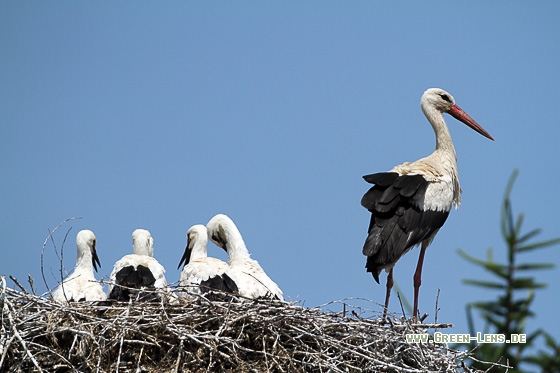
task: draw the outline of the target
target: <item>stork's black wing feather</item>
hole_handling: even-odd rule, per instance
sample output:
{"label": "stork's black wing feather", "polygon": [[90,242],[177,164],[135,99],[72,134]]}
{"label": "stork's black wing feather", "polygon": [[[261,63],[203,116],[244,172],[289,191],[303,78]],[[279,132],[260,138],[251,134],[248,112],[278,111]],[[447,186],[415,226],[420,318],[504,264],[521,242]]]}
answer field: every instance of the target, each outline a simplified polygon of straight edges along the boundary
{"label": "stork's black wing feather", "polygon": [[368,257],[366,265],[367,271],[372,273],[375,280],[379,283],[379,274],[383,268],[393,264],[410,249],[425,240],[433,237],[444,223],[449,213],[448,211],[422,210],[419,206],[430,183],[421,175],[400,175],[394,172],[388,172],[363,176],[366,181],[375,184],[363,197],[361,204],[372,213],[367,236],[362,253]]}
{"label": "stork's black wing feather", "polygon": [[363,176],[364,180],[371,184],[374,184],[380,186],[388,186],[394,183],[394,182],[399,176],[399,174],[395,172],[382,172],[384,173],[379,173],[367,175]]}
{"label": "stork's black wing feather", "polygon": [[[108,299],[113,299],[121,301],[127,301],[131,298],[138,298],[141,289],[147,289],[154,290],[155,278],[149,268],[139,265],[136,268],[131,265],[121,269],[115,276],[117,285],[112,288],[111,292],[108,296]],[[142,300],[152,300],[151,297],[143,297]]]}
{"label": "stork's black wing feather", "polygon": [[[202,293],[206,295],[210,300],[227,300],[228,294],[238,293],[238,289],[237,284],[226,273],[222,273],[224,274],[213,277],[201,282],[199,287],[200,287]],[[205,294],[210,292],[212,294]]]}

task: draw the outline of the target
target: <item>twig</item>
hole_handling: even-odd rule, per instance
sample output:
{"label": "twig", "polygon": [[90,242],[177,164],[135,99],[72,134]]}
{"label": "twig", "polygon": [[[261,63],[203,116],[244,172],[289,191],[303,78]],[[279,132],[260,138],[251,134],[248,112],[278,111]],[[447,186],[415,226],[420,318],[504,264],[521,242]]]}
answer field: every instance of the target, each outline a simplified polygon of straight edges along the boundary
{"label": "twig", "polygon": [[438,313],[439,309],[439,302],[440,288],[438,288],[436,297],[435,310],[434,323],[437,324]]}
{"label": "twig", "polygon": [[399,300],[399,302],[403,316],[404,317],[406,318],[406,314],[403,306],[403,303],[400,296],[400,292],[397,292],[397,296]]}
{"label": "twig", "polygon": [[28,282],[30,286],[31,290],[34,295],[36,295],[36,291],[34,285],[34,279],[29,273],[28,275]]}
{"label": "twig", "polygon": [[177,373],[179,373],[179,369],[181,358],[183,347],[183,340],[181,340],[179,344],[179,350],[177,356],[177,360],[176,360],[174,372]]}
{"label": "twig", "polygon": [[[125,329],[121,331],[123,332],[122,333],[120,341],[118,356],[117,361],[116,369],[116,373],[118,373],[119,372],[120,362],[124,340],[124,336],[126,332],[126,329]],[[128,308],[127,309],[125,317],[128,317],[132,303],[132,299],[130,299],[128,304],[129,304]]]}
{"label": "twig", "polygon": [[[4,302],[3,309],[3,314],[7,314],[9,322],[12,328],[13,334],[19,341],[24,350],[26,354],[33,363],[37,369],[41,372],[43,371],[31,352],[28,349],[25,341],[24,341],[16,327],[12,314],[10,301],[7,297],[2,301]],[[2,280],[3,293],[7,292],[6,291],[6,283],[3,275]]]}
{"label": "twig", "polygon": [[[67,237],[70,232],[72,228],[71,226],[67,231],[65,235],[61,246],[60,253],[59,262],[60,260],[60,282],[62,289],[64,297],[68,304],[69,300],[65,291],[64,280],[65,276],[63,272],[64,272],[63,257],[64,259],[64,247]],[[55,253],[56,251],[56,245],[55,247]],[[54,246],[54,241],[53,244]]]}
{"label": "twig", "polygon": [[10,278],[16,285],[17,286],[23,291],[21,292],[28,293],[24,287],[19,283],[17,279],[10,275],[9,278],[10,276]]}
{"label": "twig", "polygon": [[44,272],[44,256],[45,248],[49,240],[52,240],[52,235],[63,225],[68,222],[68,221],[81,219],[81,217],[73,217],[67,219],[60,223],[51,231],[49,229],[49,234],[45,240],[42,247],[41,256],[41,272],[44,283],[49,293],[51,293],[51,290],[46,280]]}

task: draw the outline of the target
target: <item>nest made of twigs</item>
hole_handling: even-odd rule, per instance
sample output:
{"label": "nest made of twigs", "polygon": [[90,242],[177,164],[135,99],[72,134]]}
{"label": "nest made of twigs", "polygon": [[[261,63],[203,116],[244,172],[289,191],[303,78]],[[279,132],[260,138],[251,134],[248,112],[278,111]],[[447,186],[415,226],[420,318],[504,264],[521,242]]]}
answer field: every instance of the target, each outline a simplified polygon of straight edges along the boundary
{"label": "nest made of twigs", "polygon": [[24,372],[35,371],[58,372],[459,372],[470,372],[463,362],[470,355],[466,352],[453,351],[440,344],[411,344],[406,342],[406,333],[425,333],[427,328],[440,328],[448,325],[412,325],[395,319],[392,323],[384,325],[378,320],[364,318],[353,312],[335,313],[316,308],[305,308],[296,304],[265,300],[248,300],[233,296],[226,301],[211,300],[201,296],[193,300],[180,300],[175,304],[160,302],[110,302],[61,304],[49,299],[9,288],[3,276],[0,302],[2,317],[0,344],[0,372]]}

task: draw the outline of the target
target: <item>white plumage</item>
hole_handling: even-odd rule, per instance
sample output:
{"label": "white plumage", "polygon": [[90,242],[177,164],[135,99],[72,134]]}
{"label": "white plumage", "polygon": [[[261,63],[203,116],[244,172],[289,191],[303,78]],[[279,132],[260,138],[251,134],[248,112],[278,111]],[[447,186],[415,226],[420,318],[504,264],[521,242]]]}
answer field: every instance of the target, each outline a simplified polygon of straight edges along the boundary
{"label": "white plumage", "polygon": [[180,278],[180,286],[185,291],[180,291],[179,295],[185,297],[191,297],[195,294],[202,294],[208,291],[209,280],[213,278],[219,278],[223,281],[222,276],[228,267],[227,263],[221,260],[207,256],[207,247],[208,237],[207,228],[203,225],[193,225],[187,232],[186,239],[187,244],[183,255],[178,266],[184,265]]}
{"label": "white plumage", "polygon": [[256,260],[252,260],[240,233],[233,221],[227,216],[222,214],[218,214],[211,219],[207,224],[208,236],[214,243],[225,250],[228,255],[228,268],[225,273],[228,276],[234,281],[238,289],[238,293],[243,296],[254,299],[259,298],[275,298],[282,301],[284,300],[282,291],[275,282],[270,279]]}
{"label": "white plumage", "polygon": [[[110,282],[108,290],[108,298],[123,301],[127,301],[131,298],[141,297],[140,292],[143,289],[153,290],[156,289],[167,289],[167,282],[165,276],[165,268],[153,257],[154,251],[154,241],[149,231],[142,229],[137,229],[132,233],[133,249],[134,254],[126,255],[114,264],[114,268],[110,276]],[[116,287],[112,284],[121,285]]]}
{"label": "white plumage", "polygon": [[96,251],[96,237],[92,231],[88,230],[83,230],[78,233],[76,238],[77,252],[76,266],[74,270],[53,292],[52,296],[54,300],[59,302],[82,301],[103,301],[107,297],[103,290],[102,286],[96,281],[93,270],[97,270],[97,265],[101,266]]}

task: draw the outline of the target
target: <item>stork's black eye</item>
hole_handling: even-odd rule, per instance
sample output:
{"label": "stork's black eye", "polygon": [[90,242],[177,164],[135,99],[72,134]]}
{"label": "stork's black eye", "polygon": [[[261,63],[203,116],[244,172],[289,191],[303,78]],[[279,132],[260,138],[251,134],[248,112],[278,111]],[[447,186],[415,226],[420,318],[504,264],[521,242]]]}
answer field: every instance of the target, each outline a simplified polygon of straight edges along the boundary
{"label": "stork's black eye", "polygon": [[440,97],[444,100],[450,103],[451,103],[451,101],[448,95],[446,94],[440,94]]}

